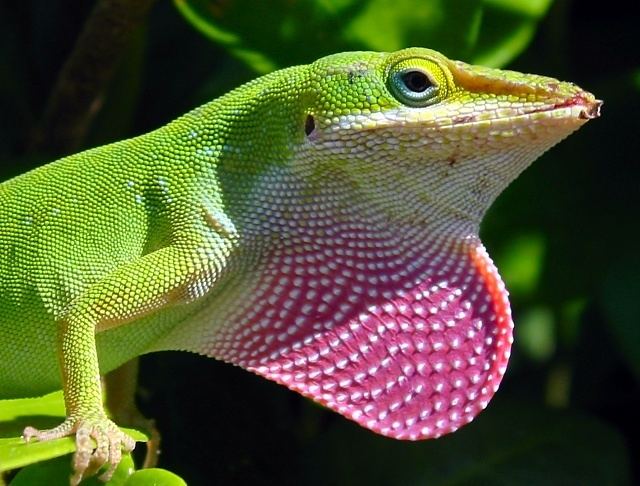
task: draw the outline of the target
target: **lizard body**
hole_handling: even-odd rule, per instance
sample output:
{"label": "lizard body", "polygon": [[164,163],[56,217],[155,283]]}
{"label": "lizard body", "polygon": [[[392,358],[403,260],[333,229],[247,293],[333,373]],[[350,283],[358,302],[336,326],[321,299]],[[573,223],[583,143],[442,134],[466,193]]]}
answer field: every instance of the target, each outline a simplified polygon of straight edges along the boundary
{"label": "lizard body", "polygon": [[[233,363],[296,390],[384,436],[415,440],[441,436],[471,421],[485,407],[500,383],[509,358],[513,326],[506,289],[478,236],[480,221],[495,197],[539,155],[598,114],[600,102],[577,86],[550,78],[466,65],[427,49],[412,48],[392,53],[355,52],[338,54],[261,77],[149,134],[69,156],[1,184],[0,194],[0,398],[35,395],[63,387],[68,419],[52,431],[25,430],[25,437],[43,440],[76,433],[75,483],[105,461],[113,468],[134,443],[105,416],[101,401],[100,376],[147,352],[172,349],[192,351]],[[89,435],[97,440],[97,449],[86,443]]]}

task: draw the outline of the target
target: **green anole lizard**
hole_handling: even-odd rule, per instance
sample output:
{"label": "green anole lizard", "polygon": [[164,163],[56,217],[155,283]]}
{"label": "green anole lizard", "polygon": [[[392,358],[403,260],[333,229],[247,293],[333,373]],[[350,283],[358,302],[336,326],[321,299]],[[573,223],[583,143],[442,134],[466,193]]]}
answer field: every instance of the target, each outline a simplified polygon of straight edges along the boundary
{"label": "green anole lizard", "polygon": [[104,414],[100,376],[145,353],[162,350],[187,350],[230,362],[296,390],[370,429],[393,438],[415,440],[441,436],[469,423],[486,405],[498,387],[509,358],[513,326],[505,287],[478,237],[480,220],[499,193],[544,151],[599,114],[600,101],[577,86],[545,77],[468,65],[427,49],[413,48],[391,53],[356,52],[331,55],[308,65],[292,67],[258,78],[146,135],[69,156],[3,183],[0,188],[0,398],[32,396],[63,388],[68,418],[53,430],[24,429],[25,440],[44,440],[71,435],[77,437],[72,485],[107,463],[106,480],[135,442]]}

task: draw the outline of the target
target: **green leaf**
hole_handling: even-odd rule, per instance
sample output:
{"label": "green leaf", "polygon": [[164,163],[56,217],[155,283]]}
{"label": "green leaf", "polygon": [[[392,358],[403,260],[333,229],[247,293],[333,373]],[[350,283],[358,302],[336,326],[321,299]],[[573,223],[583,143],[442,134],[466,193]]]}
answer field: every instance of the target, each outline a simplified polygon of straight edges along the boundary
{"label": "green leaf", "polygon": [[[51,484],[52,485],[63,485],[68,484],[71,464],[69,457],[61,457],[31,465],[22,469],[10,483],[10,486],[27,486]],[[106,483],[101,482],[96,475],[87,479],[82,482],[82,486],[121,486],[128,485],[128,479],[132,474],[134,467],[133,460],[129,454],[125,454],[122,458],[111,479]]]}
{"label": "green leaf", "polygon": [[552,3],[553,0],[528,0],[524,1],[520,0],[484,0],[484,4],[489,7],[518,13],[519,15],[531,18],[540,18],[546,13]]}
{"label": "green leaf", "polygon": [[[29,416],[33,415],[43,417],[54,417],[59,418],[65,416],[65,409],[63,396],[61,391],[57,391],[40,397],[19,399],[4,400],[0,400],[0,422],[8,422],[17,420],[25,416]],[[1,424],[0,437],[5,433],[5,424]]]}
{"label": "green leaf", "polygon": [[219,43],[258,72],[263,73],[288,65],[310,62],[323,55],[348,50],[368,50],[391,51],[410,46],[425,46],[441,51],[451,57],[483,61],[490,65],[501,65],[511,60],[524,49],[534,33],[537,23],[546,12],[552,0],[537,0],[523,8],[522,2],[478,0],[383,0],[324,0],[255,2],[251,4],[251,15],[247,15],[247,4],[239,1],[216,2],[209,0],[173,0],[176,7],[193,27],[212,40]]}
{"label": "green leaf", "polygon": [[[0,400],[0,472],[14,469],[38,462],[70,454],[75,450],[74,438],[68,437],[42,442],[34,441],[27,443],[21,437],[24,427],[31,426],[41,429],[51,428],[62,422],[65,418],[64,401],[61,392],[55,392],[41,397],[24,399]],[[121,428],[138,442],[146,442],[149,438],[143,433],[135,429]]]}
{"label": "green leaf", "polygon": [[181,478],[172,472],[158,468],[151,468],[138,471],[131,475],[127,481],[125,486],[186,486],[187,483]]}
{"label": "green leaf", "polygon": [[[418,3],[414,0],[376,0],[367,2],[366,6],[344,31],[346,39],[355,46],[362,45],[368,50],[392,51],[411,46],[424,46],[441,51],[452,57],[457,58],[467,56],[476,38],[480,23],[482,11],[481,1],[455,0],[439,0],[425,1]],[[380,28],[381,24],[385,26],[383,33]]]}
{"label": "green leaf", "polygon": [[505,65],[523,51],[532,39],[538,23],[544,16],[554,0],[532,0],[524,2],[520,0],[483,0],[484,8],[482,23],[478,40],[472,59],[474,63],[495,67],[500,67]]}

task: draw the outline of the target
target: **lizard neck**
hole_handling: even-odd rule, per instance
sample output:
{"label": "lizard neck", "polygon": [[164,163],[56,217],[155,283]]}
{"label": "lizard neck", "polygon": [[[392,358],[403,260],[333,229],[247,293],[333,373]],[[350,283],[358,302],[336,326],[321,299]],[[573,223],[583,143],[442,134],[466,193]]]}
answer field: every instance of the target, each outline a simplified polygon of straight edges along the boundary
{"label": "lizard neck", "polygon": [[355,179],[342,168],[328,165],[310,174],[290,167],[271,167],[255,181],[249,194],[236,199],[230,198],[227,207],[233,220],[237,222],[241,232],[247,240],[261,240],[269,244],[269,238],[277,238],[277,245],[282,242],[310,240],[323,241],[327,235],[340,235],[347,232],[364,241],[370,237],[403,251],[414,248],[418,240],[444,246],[477,241],[480,217],[464,209],[451,206],[430,191],[425,180],[376,180],[374,185]]}

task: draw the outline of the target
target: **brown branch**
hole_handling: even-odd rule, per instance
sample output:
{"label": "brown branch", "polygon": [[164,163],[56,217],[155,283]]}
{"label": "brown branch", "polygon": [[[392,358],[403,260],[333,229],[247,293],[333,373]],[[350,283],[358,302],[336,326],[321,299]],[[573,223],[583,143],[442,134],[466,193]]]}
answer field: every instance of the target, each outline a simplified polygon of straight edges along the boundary
{"label": "brown branch", "polygon": [[134,30],[143,22],[154,0],[98,0],[59,75],[55,86],[50,95],[41,121],[35,132],[33,140],[34,149],[55,154],[63,154],[78,150],[94,117],[100,108],[105,90],[114,73]]}

